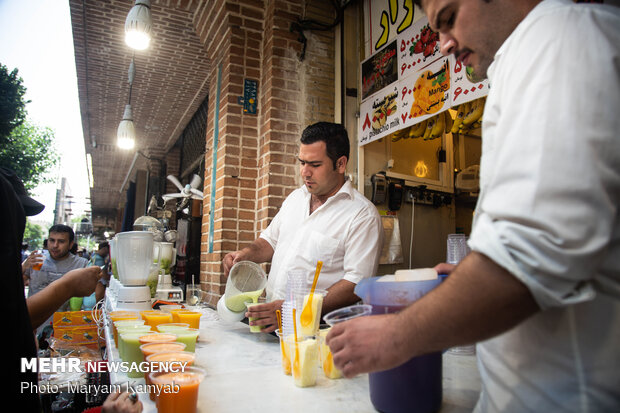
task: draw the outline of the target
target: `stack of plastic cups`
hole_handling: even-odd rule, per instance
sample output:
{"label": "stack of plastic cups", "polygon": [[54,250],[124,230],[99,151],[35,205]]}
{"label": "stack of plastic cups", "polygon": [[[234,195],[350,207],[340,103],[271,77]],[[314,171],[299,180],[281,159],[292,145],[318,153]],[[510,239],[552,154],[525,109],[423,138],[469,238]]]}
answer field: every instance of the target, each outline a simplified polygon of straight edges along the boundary
{"label": "stack of plastic cups", "polygon": [[[307,278],[307,272],[300,270],[295,270],[287,272],[287,279],[286,296],[282,306],[282,325],[284,337],[290,336],[294,334],[293,319],[292,311],[295,306],[295,298],[296,294],[304,292],[309,292],[310,287]],[[301,312],[301,308],[295,310]]]}
{"label": "stack of plastic cups", "polygon": [[[447,263],[457,265],[469,252],[469,248],[467,244],[467,237],[463,234],[449,234],[447,240]],[[475,344],[471,344],[471,345],[455,347],[449,350],[449,354],[464,355],[475,355]]]}

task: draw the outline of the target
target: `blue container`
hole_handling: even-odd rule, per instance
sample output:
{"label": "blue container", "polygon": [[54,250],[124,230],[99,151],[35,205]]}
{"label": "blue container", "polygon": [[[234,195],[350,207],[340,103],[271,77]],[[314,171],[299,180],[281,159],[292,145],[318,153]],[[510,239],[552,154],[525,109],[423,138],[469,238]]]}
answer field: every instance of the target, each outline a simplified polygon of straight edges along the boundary
{"label": "blue container", "polygon": [[[369,374],[370,398],[375,408],[382,413],[396,413],[400,412],[419,413],[429,413],[438,411],[441,407],[442,397],[442,351],[412,358],[407,362],[393,369]],[[365,304],[370,304],[373,308],[372,314],[381,314],[398,312],[426,294],[441,283],[441,277],[435,280],[398,282],[393,281],[393,276],[365,278],[355,287],[355,294],[359,296]]]}

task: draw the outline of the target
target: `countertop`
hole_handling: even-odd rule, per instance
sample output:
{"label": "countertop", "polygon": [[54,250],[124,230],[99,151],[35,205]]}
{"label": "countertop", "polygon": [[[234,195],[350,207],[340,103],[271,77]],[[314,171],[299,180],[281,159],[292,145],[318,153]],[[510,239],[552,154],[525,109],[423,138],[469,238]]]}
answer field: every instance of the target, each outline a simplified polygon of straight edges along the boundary
{"label": "countertop", "polygon": [[[199,308],[203,315],[200,321],[200,334],[196,349],[196,365],[205,369],[207,374],[200,386],[197,412],[244,412],[284,411],[295,412],[376,412],[370,400],[369,392],[368,375],[364,374],[351,379],[329,380],[320,370],[315,387],[299,388],[294,385],[292,377],[282,374],[279,342],[277,338],[269,334],[251,333],[248,326],[240,322],[229,324],[219,319],[217,312],[209,308]],[[446,352],[443,356],[443,400],[440,412],[445,413],[471,412],[475,405],[480,389],[480,382],[475,356],[455,355]],[[111,384],[144,384],[144,379],[129,379],[124,373],[110,373]],[[155,403],[150,400],[148,394],[144,393],[139,395],[146,413],[156,412]],[[118,360],[118,352],[107,336],[108,361]]]}

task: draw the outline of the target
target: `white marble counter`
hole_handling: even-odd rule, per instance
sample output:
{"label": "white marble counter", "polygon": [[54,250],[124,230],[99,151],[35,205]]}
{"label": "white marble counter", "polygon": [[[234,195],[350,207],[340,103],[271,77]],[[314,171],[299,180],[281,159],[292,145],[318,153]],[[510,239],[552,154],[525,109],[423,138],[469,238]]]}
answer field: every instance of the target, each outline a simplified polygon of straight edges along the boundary
{"label": "white marble counter", "polygon": [[[275,412],[355,412],[376,412],[370,400],[367,374],[352,379],[329,380],[319,371],[316,387],[299,388],[294,385],[292,377],[283,374],[281,368],[280,349],[278,339],[271,335],[250,333],[248,325],[242,323],[228,324],[220,320],[215,311],[205,308],[200,323],[200,335],[196,350],[196,365],[205,369],[207,374],[200,386],[198,412],[236,413],[263,412],[267,410]],[[480,388],[480,382],[474,356],[460,356],[446,353],[443,357],[443,401],[441,411],[451,413],[470,412],[476,402]],[[131,384],[144,384],[144,379],[129,379],[121,373],[111,375],[112,385],[127,382]],[[140,399],[144,405],[144,412],[156,412],[155,404],[149,399],[148,394],[141,394]],[[118,352],[108,340],[108,360],[118,359]]]}

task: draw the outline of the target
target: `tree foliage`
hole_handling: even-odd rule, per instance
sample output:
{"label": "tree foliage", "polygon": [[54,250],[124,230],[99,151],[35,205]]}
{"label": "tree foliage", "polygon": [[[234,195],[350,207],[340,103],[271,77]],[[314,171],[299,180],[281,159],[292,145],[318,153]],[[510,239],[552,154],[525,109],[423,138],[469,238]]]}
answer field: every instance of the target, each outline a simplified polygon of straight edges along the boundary
{"label": "tree foliage", "polygon": [[14,129],[25,121],[26,117],[26,104],[30,102],[23,99],[26,92],[26,87],[22,84],[23,80],[18,75],[17,68],[10,72],[6,66],[0,63],[0,146],[5,146],[7,138]]}
{"label": "tree foliage", "polygon": [[49,176],[49,172],[59,163],[59,156],[53,144],[55,136],[53,131],[48,127],[40,127],[32,124],[27,121],[13,129],[6,140],[6,144],[0,145],[0,166],[6,167],[12,169],[22,180],[26,189],[30,191],[40,184],[54,181],[55,177]]}
{"label": "tree foliage", "polygon": [[47,235],[47,231],[41,225],[35,224],[27,220],[24,232],[23,242],[28,244],[30,252],[31,251],[42,248],[43,242]]}

